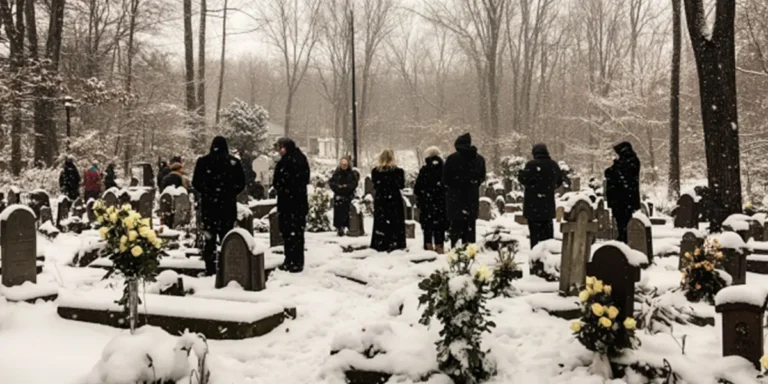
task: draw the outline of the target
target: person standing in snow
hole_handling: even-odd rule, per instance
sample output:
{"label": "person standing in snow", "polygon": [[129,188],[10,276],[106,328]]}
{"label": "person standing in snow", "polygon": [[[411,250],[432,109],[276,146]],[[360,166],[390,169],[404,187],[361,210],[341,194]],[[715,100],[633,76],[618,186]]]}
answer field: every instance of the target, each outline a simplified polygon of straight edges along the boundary
{"label": "person standing in snow", "polygon": [[254,194],[255,173],[253,169],[253,160],[248,151],[242,149],[240,150],[241,158],[241,162],[243,166],[244,174],[246,185],[246,191],[249,196],[253,196]]}
{"label": "person standing in snow", "polygon": [[162,184],[163,180],[171,171],[166,161],[163,160],[159,162],[157,180],[157,184],[158,188],[162,193]]}
{"label": "person standing in snow", "polygon": [[447,215],[450,222],[449,236],[453,247],[457,246],[459,239],[464,245],[476,242],[476,222],[479,211],[479,188],[486,177],[486,170],[485,159],[477,153],[477,148],[472,143],[470,133],[458,137],[455,143],[456,152],[450,155],[446,160],[443,173],[443,184],[447,187],[446,203]]}
{"label": "person standing in snow", "polygon": [[190,185],[189,181],[184,170],[183,166],[181,162],[177,162],[172,164],[170,168],[171,172],[164,177],[160,186],[160,191],[164,191],[167,187],[172,186],[177,188],[182,187],[189,190]]}
{"label": "person standing in snow", "polygon": [[350,225],[350,207],[356,190],[358,185],[358,178],[355,172],[351,169],[348,158],[342,158],[339,166],[334,172],[329,181],[330,188],[334,193],[333,207],[334,209],[334,217],[333,224],[336,229],[339,236],[343,236],[346,230]]}
{"label": "person standing in snow", "polygon": [[95,162],[89,169],[85,171],[83,179],[84,179],[84,196],[86,202],[91,199],[97,200],[100,197],[102,189],[101,176],[98,168]]}
{"label": "person standing in snow", "polygon": [[405,175],[404,170],[396,166],[393,150],[387,149],[380,154],[377,165],[371,172],[371,177],[374,189],[374,221],[371,248],[381,252],[388,252],[406,248],[405,215],[401,190],[405,187]]}
{"label": "person standing in snow", "polygon": [[307,186],[310,182],[310,171],[308,162],[306,157],[292,139],[285,137],[278,140],[277,146],[281,157],[275,168],[273,179],[273,186],[277,193],[277,208],[280,230],[285,246],[285,260],[280,269],[293,273],[302,272],[304,267],[304,238],[309,207],[307,191]]}
{"label": "person standing in snow", "polygon": [[73,201],[79,197],[79,187],[81,179],[79,172],[72,158],[67,158],[65,161],[64,167],[60,174],[59,181],[60,193],[66,196]]}
{"label": "person standing in snow", "polygon": [[430,147],[425,152],[425,163],[420,170],[414,188],[414,193],[417,198],[417,205],[420,211],[420,222],[423,233],[425,250],[433,250],[440,254],[444,253],[445,234],[448,224],[446,213],[446,190],[442,180],[444,163],[437,147]]}
{"label": "person standing in snow", "polygon": [[518,181],[525,188],[524,195],[523,214],[528,222],[530,237],[530,248],[532,249],[540,242],[554,238],[554,230],[553,221],[556,212],[555,201],[555,190],[563,184],[563,176],[558,163],[552,160],[545,144],[537,144],[533,146],[532,153],[533,159],[518,173]]}
{"label": "person standing in snow", "polygon": [[104,178],[104,184],[105,190],[112,188],[117,188],[115,168],[115,163],[110,163],[107,167]]}
{"label": "person standing in snow", "polygon": [[237,218],[236,197],[244,189],[245,185],[242,167],[239,160],[230,155],[227,142],[224,137],[218,136],[213,139],[209,154],[202,157],[197,161],[192,182],[193,187],[199,194],[201,202],[201,216],[205,240],[203,255],[206,267],[206,275],[216,275],[216,259],[215,255],[218,242],[222,241],[228,232],[233,229]]}
{"label": "person standing in snow", "polygon": [[616,220],[618,232],[618,240],[625,243],[627,242],[627,226],[635,211],[640,210],[640,202],[639,179],[641,165],[640,161],[629,142],[623,142],[614,146],[614,150],[618,156],[614,161],[612,166],[605,170],[607,204],[611,208],[613,215]]}

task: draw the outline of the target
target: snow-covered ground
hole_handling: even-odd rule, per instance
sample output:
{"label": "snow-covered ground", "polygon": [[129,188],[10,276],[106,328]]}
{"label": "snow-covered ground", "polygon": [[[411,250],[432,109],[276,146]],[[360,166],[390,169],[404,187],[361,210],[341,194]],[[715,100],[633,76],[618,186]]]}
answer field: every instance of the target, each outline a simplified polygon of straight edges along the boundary
{"label": "snow-covered ground", "polygon": [[[377,362],[381,368],[397,373],[388,382],[403,384],[420,382],[420,374],[436,369],[434,343],[438,336],[437,322],[430,328],[418,324],[418,282],[436,269],[446,266],[445,257],[422,252],[420,234],[408,242],[409,250],[384,255],[367,249],[344,253],[343,246],[368,244],[369,238],[339,238],[329,234],[307,234],[306,268],[302,274],[272,273],[262,296],[276,302],[294,305],[299,313],[296,319],[287,321],[267,335],[247,340],[208,341],[210,353],[208,362],[213,384],[250,383],[308,384],[313,383],[343,383],[340,374],[346,360],[329,355],[334,346],[353,344],[368,333],[393,354]],[[508,228],[522,246],[518,259],[526,276],[515,283],[519,296],[488,301],[497,328],[484,336],[484,345],[498,365],[498,374],[488,383],[554,383],[595,384],[606,382],[588,371],[593,357],[572,335],[568,322],[533,308],[558,288],[556,284],[528,274],[528,253],[527,228],[516,224],[511,216],[504,216],[490,223],[478,222],[478,235],[498,224]],[[63,319],[57,316],[57,302],[41,302],[36,305],[8,303],[0,296],[0,384],[88,383],[91,374],[108,365],[96,366],[103,354],[128,343],[121,338],[105,351],[111,340],[128,331]],[[745,360],[721,357],[721,328],[716,314],[716,327],[675,326],[672,333],[646,334],[640,331],[641,347],[626,357],[627,362],[641,361],[659,368],[667,361],[685,383],[716,384],[716,377],[726,378],[734,383],[756,383],[756,372]],[[67,289],[123,289],[120,280],[101,280],[104,270],[67,267],[87,235],[61,234],[54,242],[40,238],[46,259],[44,271],[38,278],[40,284],[54,284]],[[677,257],[655,258],[656,264],[643,272],[641,285],[667,290],[678,286]],[[677,246],[673,240],[683,235],[674,229],[653,229],[668,248]],[[213,278],[184,280],[201,292],[214,287]],[[768,276],[748,274],[748,283],[768,287]],[[145,339],[156,339],[159,348],[173,349],[174,343],[165,336],[153,338],[145,335]],[[495,255],[484,251],[478,257],[480,264],[493,264]],[[610,383],[643,383],[634,374]],[[435,384],[451,382],[443,376],[435,375],[427,383]],[[268,234],[256,234],[256,242],[268,243]],[[435,262],[412,263],[430,256],[438,258]],[[371,222],[366,221],[366,232],[371,233]]]}

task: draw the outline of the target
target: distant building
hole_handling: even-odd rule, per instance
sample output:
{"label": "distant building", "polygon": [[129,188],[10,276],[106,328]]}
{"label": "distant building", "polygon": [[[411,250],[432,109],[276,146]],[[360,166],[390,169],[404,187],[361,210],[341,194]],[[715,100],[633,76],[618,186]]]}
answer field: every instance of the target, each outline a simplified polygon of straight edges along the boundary
{"label": "distant building", "polygon": [[280,138],[285,136],[285,129],[284,125],[275,122],[269,121],[267,124],[267,135],[268,141],[273,142]]}

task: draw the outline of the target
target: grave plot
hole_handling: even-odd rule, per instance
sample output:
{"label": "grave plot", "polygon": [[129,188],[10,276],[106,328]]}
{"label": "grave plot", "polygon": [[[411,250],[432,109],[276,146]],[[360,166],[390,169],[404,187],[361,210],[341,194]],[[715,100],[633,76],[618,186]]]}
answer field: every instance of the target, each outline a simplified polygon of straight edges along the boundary
{"label": "grave plot", "polygon": [[552,282],[558,281],[560,277],[561,256],[562,246],[562,241],[551,239],[538,244],[530,251],[529,258],[530,274],[541,277],[547,281]]}

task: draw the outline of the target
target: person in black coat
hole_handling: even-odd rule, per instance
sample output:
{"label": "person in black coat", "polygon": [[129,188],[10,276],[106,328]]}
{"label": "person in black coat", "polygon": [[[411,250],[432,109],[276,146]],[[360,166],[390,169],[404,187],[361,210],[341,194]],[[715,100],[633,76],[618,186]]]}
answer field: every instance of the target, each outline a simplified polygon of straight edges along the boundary
{"label": "person in black coat", "polygon": [[69,158],[65,160],[64,167],[60,174],[59,181],[60,192],[73,201],[79,197],[79,189],[81,178],[73,159]]}
{"label": "person in black coat", "polygon": [[217,243],[223,240],[227,233],[233,229],[237,218],[236,197],[244,189],[245,183],[242,167],[239,160],[229,154],[227,141],[224,137],[218,136],[213,139],[209,154],[202,157],[197,161],[192,182],[194,188],[200,196],[201,204],[201,216],[205,238],[205,244],[203,252],[207,275],[214,275],[216,271],[216,261],[215,254]]}
{"label": "person in black coat", "polygon": [[115,167],[115,163],[110,163],[107,167],[104,178],[104,184],[105,190],[112,188],[117,188]]}
{"label": "person in black coat", "polygon": [[605,170],[606,188],[606,196],[608,205],[611,209],[617,224],[618,234],[618,240],[627,243],[627,226],[634,212],[640,209],[640,201],[639,178],[641,165],[640,161],[629,142],[623,142],[616,145],[614,149],[618,156],[614,161],[612,166]]}
{"label": "person in black coat", "polygon": [[374,221],[371,248],[381,252],[388,252],[406,248],[405,217],[404,203],[401,191],[405,186],[405,175],[404,170],[396,166],[393,150],[387,149],[380,154],[377,166],[371,172],[371,177],[374,189]]}
{"label": "person in black coat", "polygon": [[447,157],[445,162],[443,174],[443,183],[447,189],[446,200],[447,215],[450,222],[449,237],[454,248],[460,239],[463,244],[475,243],[476,239],[475,229],[479,208],[479,187],[486,178],[486,172],[485,159],[477,153],[477,148],[472,143],[470,133],[458,137],[455,143],[456,152]]}
{"label": "person in black coat", "polygon": [[310,182],[310,171],[308,162],[306,157],[291,138],[282,138],[277,141],[281,157],[275,168],[273,180],[273,186],[277,193],[277,208],[280,230],[285,246],[285,262],[280,268],[289,272],[296,273],[303,271],[304,265],[304,250],[306,222],[309,209],[307,190],[307,186]]}
{"label": "person in black coat", "polygon": [[524,197],[523,215],[527,219],[529,229],[531,250],[540,242],[554,238],[553,220],[556,212],[555,201],[555,191],[563,182],[563,176],[558,163],[552,160],[545,144],[535,144],[532,150],[533,159],[527,163],[525,167],[518,173],[518,181],[525,188]]}
{"label": "person in black coat", "polygon": [[333,224],[336,229],[339,236],[343,236],[345,229],[348,229],[350,225],[350,207],[356,190],[358,185],[358,178],[355,172],[351,169],[348,158],[343,158],[340,162],[340,166],[335,170],[329,181],[329,185],[334,194],[334,219]]}
{"label": "person in black coat", "polygon": [[246,190],[249,196],[254,196],[254,187],[256,175],[253,169],[253,160],[249,153],[244,149],[240,149],[241,158],[241,162],[243,166],[244,174],[246,185]]}
{"label": "person in black coat", "polygon": [[437,147],[430,147],[425,152],[425,165],[421,167],[414,188],[414,193],[417,198],[417,205],[420,211],[420,221],[424,238],[424,249],[433,250],[440,254],[444,254],[445,233],[448,226],[448,221],[446,213],[446,191],[442,180],[444,163]]}
{"label": "person in black coat", "polygon": [[162,192],[162,188],[161,188],[163,180],[171,171],[170,167],[166,161],[160,161],[159,165],[158,169],[159,167],[157,178],[157,185],[161,192]]}

